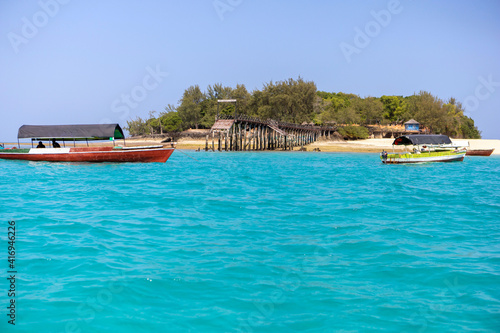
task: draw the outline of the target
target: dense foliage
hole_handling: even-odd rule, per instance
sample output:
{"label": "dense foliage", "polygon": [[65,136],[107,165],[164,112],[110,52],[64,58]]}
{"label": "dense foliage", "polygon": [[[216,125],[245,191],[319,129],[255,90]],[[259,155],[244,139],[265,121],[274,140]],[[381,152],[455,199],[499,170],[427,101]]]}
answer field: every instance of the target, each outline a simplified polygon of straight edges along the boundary
{"label": "dense foliage", "polygon": [[367,139],[369,136],[369,132],[367,128],[362,126],[358,126],[348,125],[350,126],[345,126],[341,127],[338,129],[338,133],[343,137],[347,139]]}
{"label": "dense foliage", "polygon": [[[406,97],[401,96],[361,97],[354,94],[338,93],[318,91],[314,82],[305,81],[300,76],[297,80],[293,79],[266,83],[261,90],[255,90],[251,93],[242,85],[238,84],[235,88],[223,86],[219,83],[207,86],[206,91],[202,91],[198,85],[191,86],[185,90],[178,106],[169,105],[155,118],[156,112],[150,112],[148,119],[127,120],[127,129],[131,135],[160,134],[164,132],[176,132],[191,128],[209,128],[213,125],[217,112],[217,99],[237,99],[236,113],[245,115],[296,123],[358,125],[362,126],[344,126],[341,135],[355,138],[368,137],[365,125],[376,124],[384,125],[393,124],[401,124],[413,118],[433,133],[442,133],[453,137],[470,138],[480,138],[480,133],[471,118],[465,116],[463,105],[452,98],[445,102],[425,91]],[[234,114],[235,104],[221,104],[219,112],[223,114]]]}

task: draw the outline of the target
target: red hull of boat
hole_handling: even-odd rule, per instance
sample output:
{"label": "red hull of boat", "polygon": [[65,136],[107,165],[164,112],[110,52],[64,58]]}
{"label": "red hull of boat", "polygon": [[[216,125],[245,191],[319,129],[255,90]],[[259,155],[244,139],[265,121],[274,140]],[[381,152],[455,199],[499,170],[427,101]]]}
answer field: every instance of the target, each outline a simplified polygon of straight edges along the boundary
{"label": "red hull of boat", "polygon": [[0,152],[0,158],[5,159],[20,160],[37,161],[60,162],[156,162],[165,163],[174,151],[174,148],[140,149],[113,149],[113,147],[101,147],[97,148],[70,148],[69,152],[53,153],[49,153],[41,149],[34,152],[36,153],[14,153],[16,152],[4,153]]}
{"label": "red hull of boat", "polygon": [[466,154],[466,155],[473,156],[489,156],[493,153],[494,149],[485,149],[481,150],[468,150]]}

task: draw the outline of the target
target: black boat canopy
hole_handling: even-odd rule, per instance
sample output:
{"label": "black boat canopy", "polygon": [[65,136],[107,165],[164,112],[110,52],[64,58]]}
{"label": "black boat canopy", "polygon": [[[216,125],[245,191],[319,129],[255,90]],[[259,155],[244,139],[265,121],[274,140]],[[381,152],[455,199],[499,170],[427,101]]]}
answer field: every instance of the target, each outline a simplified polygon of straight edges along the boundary
{"label": "black boat canopy", "polygon": [[77,140],[105,140],[124,139],[125,137],[121,128],[118,124],[96,124],[94,125],[24,125],[19,128],[18,134],[18,138],[31,138],[35,140],[44,139],[51,139],[62,140],[66,139]]}
{"label": "black boat canopy", "polygon": [[433,145],[450,144],[452,143],[449,137],[445,135],[420,134],[415,134],[413,135],[406,135],[398,137],[394,140],[393,145]]}

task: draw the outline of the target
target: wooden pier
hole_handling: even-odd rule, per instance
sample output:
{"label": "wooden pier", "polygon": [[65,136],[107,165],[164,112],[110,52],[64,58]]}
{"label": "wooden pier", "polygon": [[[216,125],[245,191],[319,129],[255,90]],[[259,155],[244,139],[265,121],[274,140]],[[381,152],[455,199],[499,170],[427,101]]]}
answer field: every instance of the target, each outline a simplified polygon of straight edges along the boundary
{"label": "wooden pier", "polygon": [[[322,137],[329,138],[337,128],[333,126],[325,126],[303,125],[281,122],[273,120],[262,120],[257,118],[234,114],[230,116],[226,115],[218,115],[215,122],[206,138],[206,143],[205,150],[234,151],[284,150],[292,150],[296,147],[302,147],[315,141]],[[215,143],[215,142],[217,142],[217,149]]]}

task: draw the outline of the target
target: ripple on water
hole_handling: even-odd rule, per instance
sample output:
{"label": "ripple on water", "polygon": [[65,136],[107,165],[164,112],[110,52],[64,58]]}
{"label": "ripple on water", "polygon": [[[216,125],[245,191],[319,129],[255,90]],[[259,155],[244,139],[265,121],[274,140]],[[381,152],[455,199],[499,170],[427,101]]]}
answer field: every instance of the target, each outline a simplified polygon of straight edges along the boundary
{"label": "ripple on water", "polygon": [[2,216],[17,222],[19,305],[19,331],[55,332],[74,328],[82,332],[221,331],[266,332],[305,331],[310,332],[391,330],[396,331],[495,331],[499,327],[500,297],[499,280],[500,240],[500,169],[499,158],[467,159],[462,163],[391,166],[381,165],[375,154],[211,153],[196,153],[196,161],[176,152],[166,164],[77,164],[0,161],[3,184],[0,189]]}

